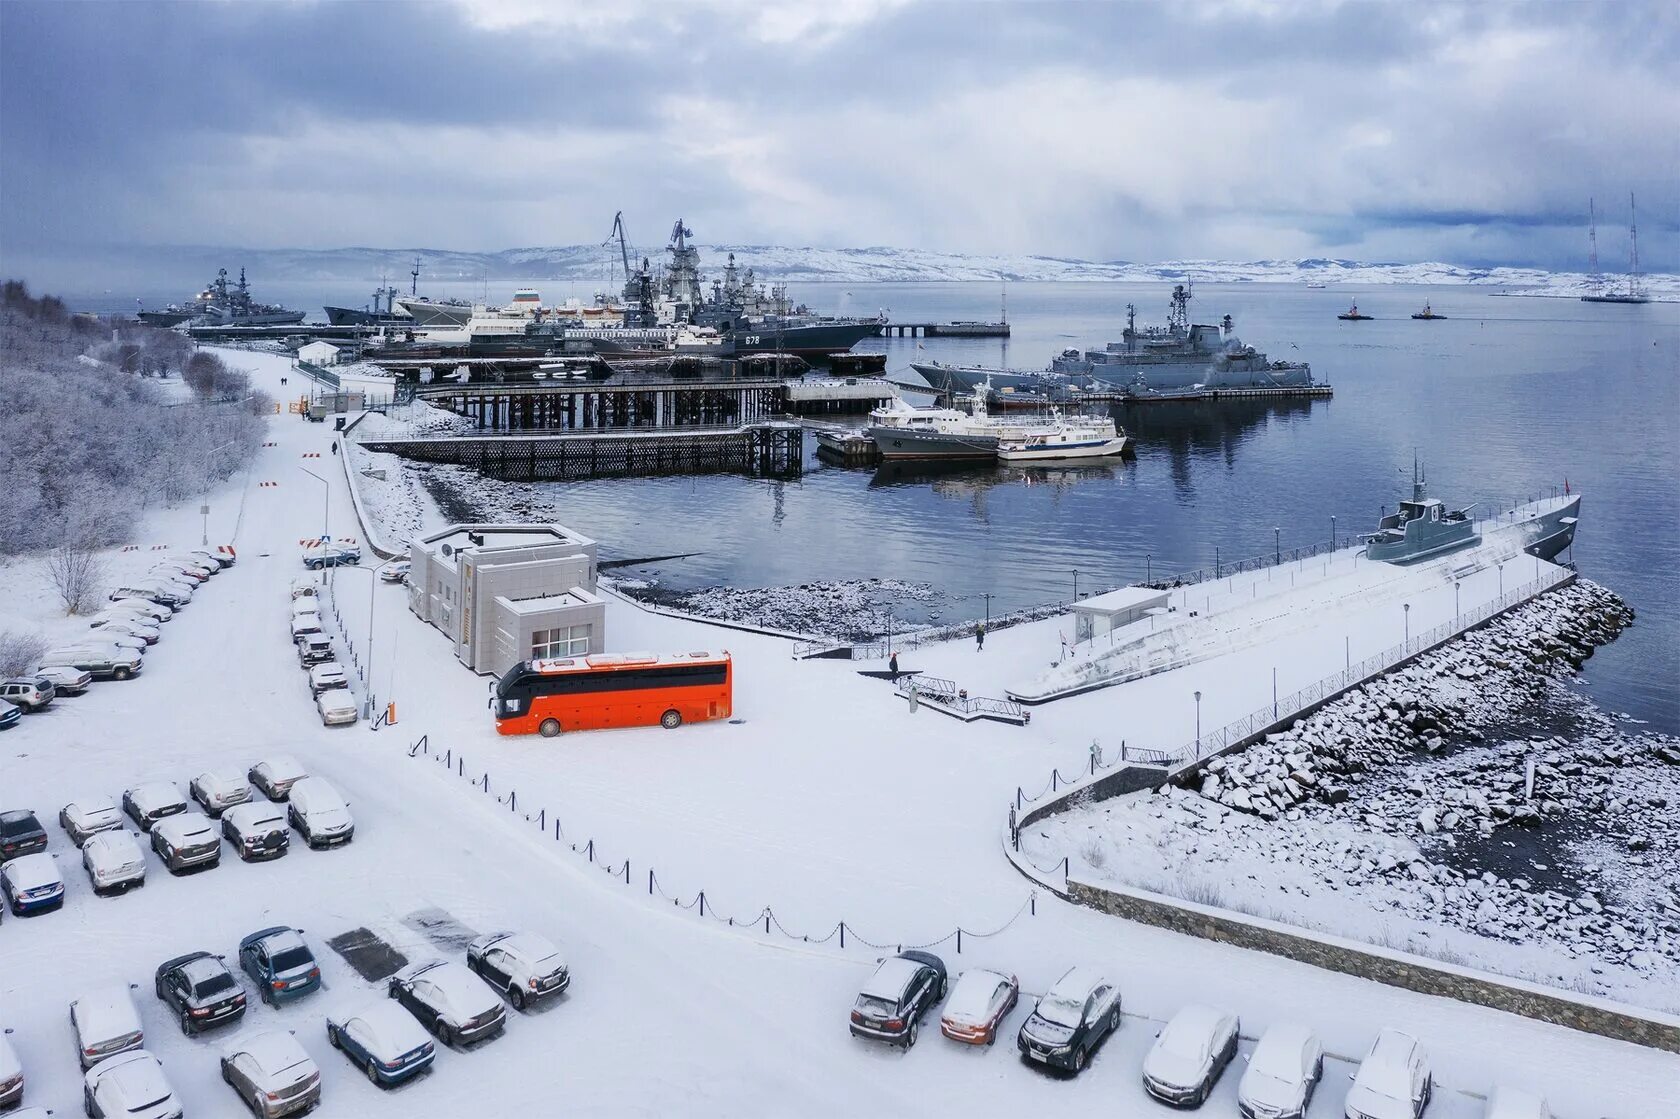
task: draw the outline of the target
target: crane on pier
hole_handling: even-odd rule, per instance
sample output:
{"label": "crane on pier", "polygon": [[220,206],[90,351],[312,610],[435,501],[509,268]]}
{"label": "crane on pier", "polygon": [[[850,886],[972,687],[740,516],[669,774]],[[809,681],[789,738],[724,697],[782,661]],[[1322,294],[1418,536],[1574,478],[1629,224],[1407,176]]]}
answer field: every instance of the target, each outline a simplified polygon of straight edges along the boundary
{"label": "crane on pier", "polygon": [[608,238],[602,243],[604,247],[610,247],[616,238],[620,251],[624,272],[627,282],[632,273],[628,261],[627,239],[626,232],[622,219],[622,211],[618,211],[615,215],[613,226]]}

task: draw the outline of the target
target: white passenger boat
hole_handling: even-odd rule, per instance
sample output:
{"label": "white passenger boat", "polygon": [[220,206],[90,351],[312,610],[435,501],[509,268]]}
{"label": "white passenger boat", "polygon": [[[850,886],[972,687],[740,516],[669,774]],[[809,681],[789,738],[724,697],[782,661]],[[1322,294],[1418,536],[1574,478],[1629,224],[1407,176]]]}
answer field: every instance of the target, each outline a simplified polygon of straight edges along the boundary
{"label": "white passenger boat", "polygon": [[1129,437],[1109,418],[1078,418],[1068,419],[1058,416],[1051,428],[1023,432],[1018,436],[999,438],[996,458],[1005,463],[1093,459],[1123,456],[1129,447]]}

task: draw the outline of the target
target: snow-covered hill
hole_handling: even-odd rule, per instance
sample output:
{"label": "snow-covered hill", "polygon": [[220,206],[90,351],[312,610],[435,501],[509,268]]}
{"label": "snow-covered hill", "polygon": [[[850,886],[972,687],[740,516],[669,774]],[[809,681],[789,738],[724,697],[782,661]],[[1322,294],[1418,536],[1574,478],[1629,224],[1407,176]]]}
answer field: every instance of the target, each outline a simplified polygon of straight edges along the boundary
{"label": "snow-covered hill", "polygon": [[[1589,285],[1586,274],[1511,267],[1473,268],[1444,263],[1382,263],[1323,258],[1246,261],[1180,260],[1144,263],[1030,255],[969,255],[887,247],[835,248],[719,244],[699,246],[704,275],[717,275],[732,252],[739,266],[753,268],[759,278],[805,283],[1067,281],[1153,282],[1192,276],[1199,282],[1321,283],[1330,284],[1471,284],[1515,291],[1578,294]],[[420,248],[271,249],[267,250],[188,248],[149,251],[155,260],[159,251],[212,261],[236,260],[267,280],[361,280],[384,273],[400,281],[418,258],[426,280],[607,280],[612,273],[623,274],[617,251],[596,244],[521,248],[479,253]],[[1680,274],[1654,274],[1645,278],[1650,291],[1657,296],[1680,296]],[[644,248],[657,267],[665,253]]]}

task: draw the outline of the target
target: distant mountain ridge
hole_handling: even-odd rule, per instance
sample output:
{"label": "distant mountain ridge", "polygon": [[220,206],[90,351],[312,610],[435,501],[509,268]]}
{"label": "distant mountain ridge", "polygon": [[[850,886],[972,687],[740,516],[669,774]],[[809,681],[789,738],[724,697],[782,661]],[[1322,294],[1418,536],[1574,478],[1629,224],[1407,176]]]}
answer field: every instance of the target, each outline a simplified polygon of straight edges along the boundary
{"label": "distant mountain ridge", "polygon": [[[752,267],[758,279],[800,283],[1101,281],[1154,283],[1185,279],[1211,283],[1460,284],[1565,294],[1588,290],[1587,274],[1512,267],[1475,268],[1437,262],[1416,263],[1368,262],[1326,258],[1237,262],[1188,260],[1141,263],[1120,260],[1099,262],[1044,255],[970,255],[885,247],[830,248],[716,244],[699,246],[704,277],[719,276],[731,252],[740,268]],[[623,282],[618,250],[596,245],[518,247],[489,253],[419,248],[247,249],[188,246],[130,251],[189,258],[200,267],[246,268],[255,282],[281,280],[362,280],[383,275],[400,288],[408,288],[408,271],[419,258],[423,283],[487,280],[592,281],[604,288]],[[1652,294],[1680,294],[1680,275],[1657,273],[1642,277]],[[661,248],[636,250],[632,266],[645,254],[657,266],[666,256]],[[1608,285],[1623,278],[1607,273]]]}

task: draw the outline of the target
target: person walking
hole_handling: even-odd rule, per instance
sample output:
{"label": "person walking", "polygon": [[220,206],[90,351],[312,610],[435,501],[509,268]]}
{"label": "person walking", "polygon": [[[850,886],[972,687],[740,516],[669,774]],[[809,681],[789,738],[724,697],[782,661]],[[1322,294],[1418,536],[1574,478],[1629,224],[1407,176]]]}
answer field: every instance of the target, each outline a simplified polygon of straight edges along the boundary
{"label": "person walking", "polygon": [[899,674],[899,666],[897,653],[895,652],[890,655],[889,662],[889,670],[894,681]]}
{"label": "person walking", "polygon": [[983,623],[978,623],[975,630],[977,651],[983,651],[983,647],[985,635],[985,627]]}

